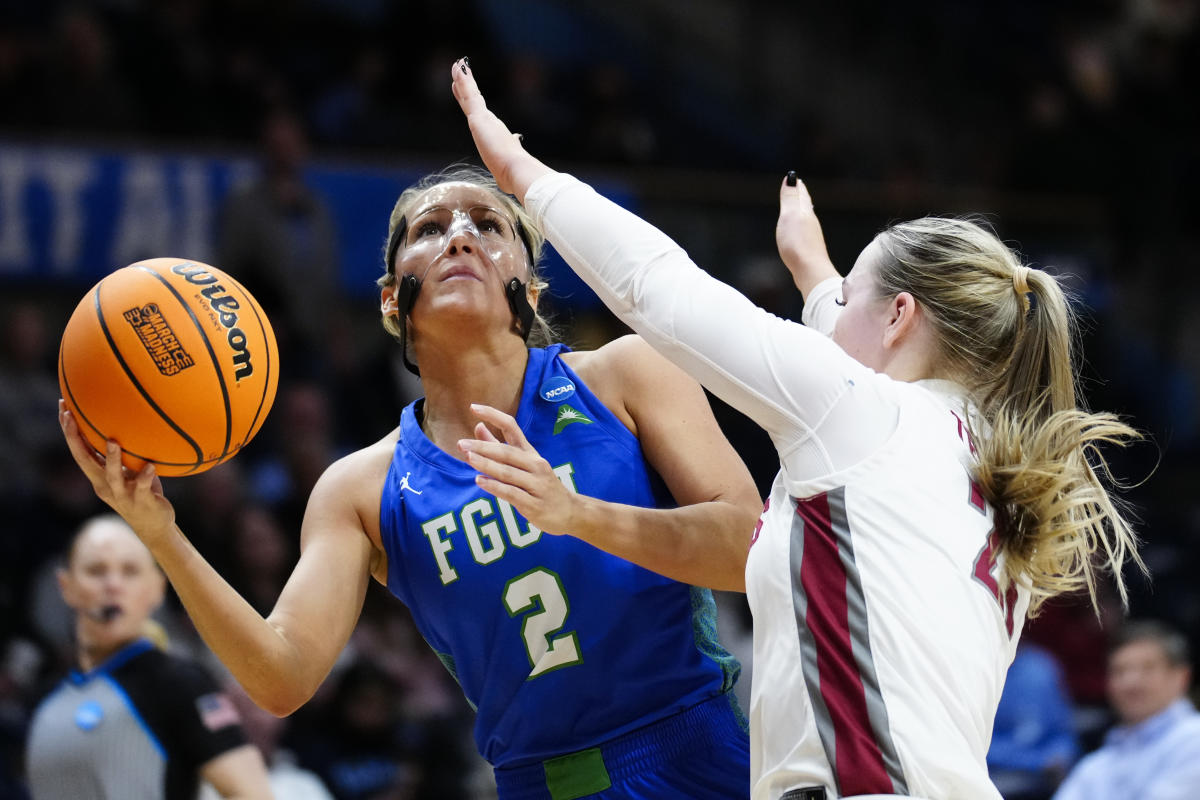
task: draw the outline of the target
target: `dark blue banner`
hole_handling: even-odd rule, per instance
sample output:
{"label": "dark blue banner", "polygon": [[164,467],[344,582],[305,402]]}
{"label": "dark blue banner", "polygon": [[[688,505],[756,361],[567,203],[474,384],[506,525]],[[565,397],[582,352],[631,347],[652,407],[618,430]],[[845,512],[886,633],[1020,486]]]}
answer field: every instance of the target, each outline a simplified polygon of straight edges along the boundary
{"label": "dark blue banner", "polygon": [[[220,208],[231,191],[258,177],[258,164],[253,158],[160,151],[108,150],[0,143],[0,278],[90,284],[115,269],[144,258],[168,256],[189,258],[221,267],[215,255]],[[345,290],[352,295],[374,296],[389,213],[399,193],[423,174],[423,170],[350,166],[315,162],[305,173],[305,181],[329,204],[336,222],[340,273]],[[551,250],[544,268],[553,294],[562,306],[591,307],[599,301]],[[605,194],[628,205],[629,195],[617,187],[604,187]]]}

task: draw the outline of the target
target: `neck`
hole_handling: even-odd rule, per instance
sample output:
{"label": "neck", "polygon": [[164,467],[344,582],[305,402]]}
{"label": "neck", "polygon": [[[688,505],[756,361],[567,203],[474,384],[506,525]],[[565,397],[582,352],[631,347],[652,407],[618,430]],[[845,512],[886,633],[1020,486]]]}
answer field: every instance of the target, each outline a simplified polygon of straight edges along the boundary
{"label": "neck", "polygon": [[82,671],[87,672],[102,664],[123,648],[131,643],[134,639],[125,639],[117,641],[99,641],[87,635],[81,623],[77,628],[77,660]]}
{"label": "neck", "polygon": [[460,438],[474,438],[474,427],[480,420],[470,409],[470,404],[485,404],[515,416],[522,393],[528,350],[518,337],[505,337],[513,340],[495,348],[458,348],[454,353],[438,352],[432,348],[422,348],[419,356],[425,395],[423,429],[428,437],[443,450],[459,458],[463,457],[456,444]]}

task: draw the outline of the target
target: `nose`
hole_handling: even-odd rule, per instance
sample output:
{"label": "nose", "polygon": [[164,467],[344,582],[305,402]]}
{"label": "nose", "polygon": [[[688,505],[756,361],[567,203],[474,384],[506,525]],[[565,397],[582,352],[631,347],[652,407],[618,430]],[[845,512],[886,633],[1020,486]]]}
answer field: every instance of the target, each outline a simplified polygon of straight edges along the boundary
{"label": "nose", "polygon": [[450,255],[455,255],[460,252],[467,253],[473,253],[475,244],[478,242],[477,238],[470,229],[464,226],[456,226],[456,228],[449,233],[445,247],[445,251]]}

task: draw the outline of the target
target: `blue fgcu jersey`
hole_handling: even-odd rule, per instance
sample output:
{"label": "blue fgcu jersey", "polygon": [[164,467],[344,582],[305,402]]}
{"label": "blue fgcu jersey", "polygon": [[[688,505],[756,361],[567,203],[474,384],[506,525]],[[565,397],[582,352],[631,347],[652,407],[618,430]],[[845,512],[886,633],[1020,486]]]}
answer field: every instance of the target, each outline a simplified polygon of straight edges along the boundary
{"label": "blue fgcu jersey", "polygon": [[[715,640],[715,606],[710,591],[673,581],[605,553],[573,537],[543,534],[508,505],[475,486],[475,469],[437,448],[422,432],[413,404],[403,410],[400,436],[387,477],[381,508],[381,529],[388,560],[388,588],[410,608],[421,632],[451,671],[478,712],[475,735],[480,752],[495,766],[515,766],[590,747],[671,715],[730,689],[740,666]],[[674,506],[661,480],[646,463],[638,441],[561,360],[562,344],[531,351],[516,421],[568,489],[605,500],[647,507]]]}

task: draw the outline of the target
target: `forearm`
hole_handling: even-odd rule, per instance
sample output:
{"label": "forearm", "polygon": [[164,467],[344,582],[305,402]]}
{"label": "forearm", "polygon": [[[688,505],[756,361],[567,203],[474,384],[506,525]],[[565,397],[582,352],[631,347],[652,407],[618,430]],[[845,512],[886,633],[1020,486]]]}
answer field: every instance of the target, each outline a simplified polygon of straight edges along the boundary
{"label": "forearm", "polygon": [[655,509],[612,503],[580,495],[577,499],[579,506],[572,520],[570,534],[606,552],[683,583],[728,591],[745,592],[745,566],[756,517],[741,507],[722,501],[705,502],[673,509]]}
{"label": "forearm", "polygon": [[570,177],[558,174],[538,182],[528,194],[529,208],[542,223],[548,238],[571,267],[616,315],[654,347],[715,395],[756,422],[773,437],[795,435],[823,417],[831,401],[844,385],[845,355],[827,337],[759,309],[742,294],[700,269],[669,236]]}
{"label": "forearm", "polygon": [[276,713],[297,705],[299,670],[299,659],[282,632],[262,617],[200,554],[176,525],[172,534],[151,543],[151,552],[165,573],[198,632],[208,646],[257,704]]}

